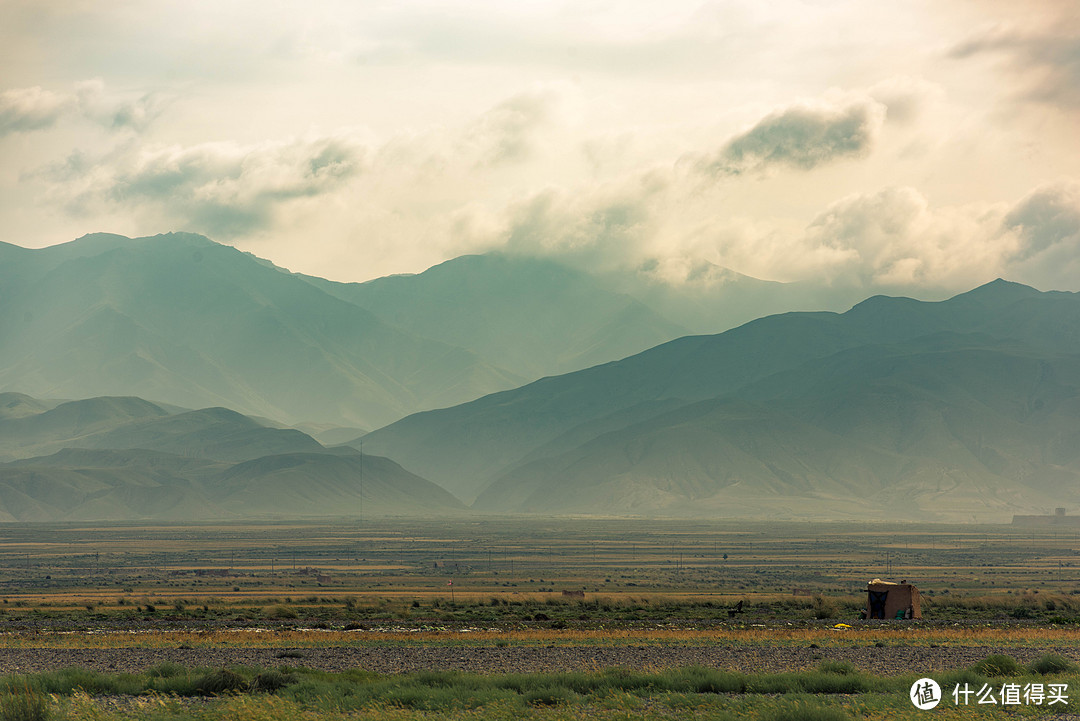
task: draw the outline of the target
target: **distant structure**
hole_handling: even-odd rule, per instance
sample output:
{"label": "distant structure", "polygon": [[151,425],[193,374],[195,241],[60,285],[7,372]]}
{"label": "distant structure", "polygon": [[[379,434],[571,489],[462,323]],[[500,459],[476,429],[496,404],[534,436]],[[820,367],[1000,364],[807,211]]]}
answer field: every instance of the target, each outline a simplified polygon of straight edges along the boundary
{"label": "distant structure", "polygon": [[904,582],[899,584],[875,579],[868,584],[866,618],[871,619],[922,619],[919,589],[912,584]]}
{"label": "distant structure", "polygon": [[1080,516],[1066,516],[1066,509],[1062,507],[1057,507],[1053,515],[1013,515],[1013,525],[1032,526],[1076,526],[1080,525]]}

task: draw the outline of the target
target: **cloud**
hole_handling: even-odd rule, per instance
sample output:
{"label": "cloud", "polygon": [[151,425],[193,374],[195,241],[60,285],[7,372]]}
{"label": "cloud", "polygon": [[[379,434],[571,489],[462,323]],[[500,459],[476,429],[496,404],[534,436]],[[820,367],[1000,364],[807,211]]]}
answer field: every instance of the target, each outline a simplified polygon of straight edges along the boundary
{"label": "cloud", "polygon": [[75,106],[75,97],[51,92],[36,86],[35,87],[11,89],[0,93],[0,137],[17,132],[26,132],[46,129],[54,125],[61,117]]}
{"label": "cloud", "polygon": [[1056,104],[1080,109],[1080,23],[1074,14],[1070,16],[1057,15],[1053,23],[1037,28],[1009,26],[1001,26],[979,33],[951,49],[950,56],[959,59],[983,55],[994,55],[1005,58],[1004,68],[1016,79],[1022,97],[1052,105]]}
{"label": "cloud", "polygon": [[233,143],[208,143],[191,146],[139,147],[125,146],[111,156],[90,162],[81,154],[73,154],[63,166],[53,168],[48,174],[67,198],[66,206],[75,213],[86,214],[105,206],[156,211],[173,222],[227,239],[269,226],[278,207],[291,200],[313,197],[336,190],[362,170],[368,149],[354,138],[341,135],[244,146]]}
{"label": "cloud", "polygon": [[510,205],[498,233],[504,238],[504,249],[518,254],[552,256],[596,270],[603,270],[642,256],[662,234],[659,225],[662,221],[661,207],[670,189],[670,180],[664,172],[644,173],[633,180],[602,186],[592,193],[578,194],[551,187]]}
{"label": "cloud", "polygon": [[1020,277],[1050,283],[1059,288],[1074,288],[1080,285],[1080,193],[1080,184],[1069,179],[1039,186],[1016,204],[1003,218],[1003,229],[1017,235],[1020,241],[1017,251],[1011,259],[1011,266]]}
{"label": "cloud", "polygon": [[483,114],[466,133],[466,143],[477,146],[481,164],[493,166],[530,159],[536,150],[536,132],[552,119],[559,97],[555,89],[548,89],[518,94],[501,102]]}
{"label": "cloud", "polygon": [[805,240],[808,245],[821,245],[852,252],[843,265],[834,269],[838,277],[870,287],[910,288],[923,286],[951,288],[965,287],[984,282],[1002,273],[1008,258],[1016,251],[1016,238],[1011,234],[1002,232],[1001,219],[1004,209],[1000,204],[974,204],[936,208],[916,189],[908,187],[890,187],[874,193],[852,195],[833,203],[809,225]]}
{"label": "cloud", "polygon": [[916,120],[930,103],[944,98],[945,94],[941,87],[924,79],[910,76],[896,76],[875,84],[867,90],[867,95],[886,106],[886,123],[908,124]]}
{"label": "cloud", "polygon": [[148,93],[130,100],[121,100],[109,97],[104,83],[100,78],[77,83],[75,87],[74,99],[80,113],[84,117],[107,129],[114,130],[130,129],[138,132],[146,129],[150,123],[162,114],[167,104],[161,95],[156,93]]}
{"label": "cloud", "polygon": [[1065,181],[1040,186],[1014,204],[981,202],[936,206],[914,187],[898,186],[846,196],[828,205],[807,225],[745,217],[708,203],[696,207],[669,173],[654,171],[633,182],[607,185],[589,194],[548,189],[507,207],[501,223],[468,221],[502,240],[490,245],[513,253],[552,257],[595,272],[636,271],[670,284],[707,284],[726,277],[722,267],[760,278],[862,288],[869,292],[912,294],[961,292],[1001,276],[1046,289],[1080,290],[1080,183]]}
{"label": "cloud", "polygon": [[779,166],[807,170],[841,159],[864,156],[872,148],[885,117],[885,105],[870,98],[862,98],[841,106],[820,102],[798,104],[775,112],[765,117],[749,130],[728,140],[718,152],[710,157],[698,157],[694,165],[697,171],[712,177],[735,176],[755,172],[764,172]]}
{"label": "cloud", "polygon": [[150,94],[128,101],[108,97],[103,81],[96,79],[76,83],[73,92],[59,93],[37,87],[11,89],[0,93],[0,137],[17,132],[26,132],[49,129],[64,118],[86,119],[110,130],[131,129],[141,132],[164,110],[165,103],[159,94]]}

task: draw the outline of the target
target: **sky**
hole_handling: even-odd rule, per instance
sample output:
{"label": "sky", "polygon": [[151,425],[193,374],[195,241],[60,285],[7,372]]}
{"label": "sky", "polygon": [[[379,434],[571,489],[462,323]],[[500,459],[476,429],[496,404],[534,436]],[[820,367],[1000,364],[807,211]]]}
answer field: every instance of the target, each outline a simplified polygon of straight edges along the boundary
{"label": "sky", "polygon": [[417,271],[458,255],[493,251],[553,258],[596,272],[636,270],[673,285],[692,281],[708,263],[763,279],[864,287],[872,292],[926,293],[963,290],[1000,276],[1046,289],[1080,290],[1080,10],[1073,0],[724,1],[488,0],[214,0],[3,0],[0,4],[0,241],[39,248],[100,231],[135,236],[194,231],[305,273],[346,281]]}

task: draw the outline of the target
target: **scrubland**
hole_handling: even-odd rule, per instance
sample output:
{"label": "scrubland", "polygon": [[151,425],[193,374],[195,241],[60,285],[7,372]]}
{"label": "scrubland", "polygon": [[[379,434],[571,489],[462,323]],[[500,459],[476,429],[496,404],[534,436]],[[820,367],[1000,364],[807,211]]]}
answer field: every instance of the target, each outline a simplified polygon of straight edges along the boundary
{"label": "scrubland", "polygon": [[[331,523],[276,522],[185,526],[8,526],[1,529],[0,667],[7,674],[0,699],[0,719],[441,718],[921,718],[906,694],[915,679],[931,674],[947,691],[957,684],[1062,683],[1075,690],[1080,647],[1080,579],[1076,530],[1046,527],[700,522],[491,518],[486,520],[388,519]],[[916,582],[923,591],[923,621],[859,621],[866,582],[875,577]],[[933,712],[944,718],[1061,714],[1066,705],[955,705],[950,697]],[[989,656],[1006,662],[978,665]]]}

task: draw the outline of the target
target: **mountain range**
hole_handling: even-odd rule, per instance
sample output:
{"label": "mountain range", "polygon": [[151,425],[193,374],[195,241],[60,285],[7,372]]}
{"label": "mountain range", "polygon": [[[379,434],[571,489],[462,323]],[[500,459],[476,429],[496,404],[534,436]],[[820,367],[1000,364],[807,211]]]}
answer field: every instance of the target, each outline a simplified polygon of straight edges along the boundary
{"label": "mountain range", "polygon": [[681,338],[625,359],[487,396],[454,408],[416,414],[364,436],[364,448],[393,458],[484,511],[514,512],[816,517],[1005,518],[1017,508],[1040,509],[1080,502],[1080,377],[1080,294],[1037,291],[1000,280],[940,303],[874,296],[844,313],[792,313],[766,317],[718,335]]}
{"label": "mountain range", "polygon": [[224,406],[248,414],[311,427],[373,429],[420,410],[450,406],[544,376],[575,370],[637,352],[688,332],[627,295],[609,291],[595,278],[550,261],[496,256],[465,256],[414,276],[396,276],[360,284],[344,284],[292,273],[254,256],[192,234],[172,233],[142,239],[95,233],[71,242],[36,250],[0,243],[0,389],[54,398],[130,395],[189,407]]}
{"label": "mountain range", "polygon": [[0,392],[0,521],[104,520],[195,520],[233,517],[452,514],[465,511],[463,504],[444,490],[408,472],[391,460],[345,448],[328,449],[298,430],[267,427],[256,420],[221,407],[190,411],[171,409],[134,397],[103,397],[60,403],[43,401],[21,394]]}
{"label": "mountain range", "polygon": [[38,251],[0,243],[0,519],[187,518],[359,512],[359,478],[373,513],[495,513],[1005,520],[1010,515],[1080,502],[1080,294],[1040,291],[1001,279],[940,302],[875,295],[844,311],[783,311],[717,333],[696,335],[768,309],[827,307],[839,297],[808,286],[773,284],[707,265],[695,270],[682,287],[660,284],[651,273],[592,275],[549,260],[497,254],[459,257],[421,273],[346,284],[299,274],[197,235],[171,234],[141,238],[96,234]]}
{"label": "mountain range", "polygon": [[636,353],[658,344],[691,333],[688,329],[665,318],[628,294],[610,291],[593,276],[552,261],[493,253],[458,257],[415,275],[396,275],[361,283],[341,284],[307,276],[307,280],[331,295],[363,308],[387,323],[421,337],[468,349],[490,364],[528,380],[574,371]]}

